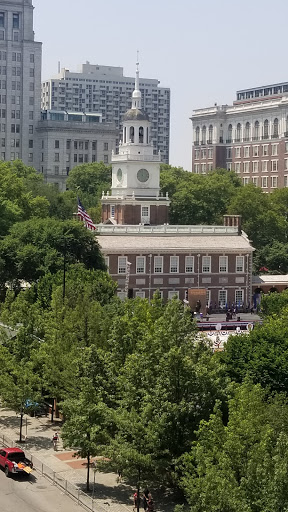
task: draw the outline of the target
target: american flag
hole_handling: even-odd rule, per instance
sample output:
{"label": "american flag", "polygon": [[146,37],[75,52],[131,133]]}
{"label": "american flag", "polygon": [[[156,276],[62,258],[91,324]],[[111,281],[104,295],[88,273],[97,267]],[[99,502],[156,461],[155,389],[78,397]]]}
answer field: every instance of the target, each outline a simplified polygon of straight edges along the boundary
{"label": "american flag", "polygon": [[96,230],[96,227],[93,222],[91,218],[87,213],[78,196],[78,210],[77,214],[79,218],[83,221],[87,229],[94,230],[92,231]]}

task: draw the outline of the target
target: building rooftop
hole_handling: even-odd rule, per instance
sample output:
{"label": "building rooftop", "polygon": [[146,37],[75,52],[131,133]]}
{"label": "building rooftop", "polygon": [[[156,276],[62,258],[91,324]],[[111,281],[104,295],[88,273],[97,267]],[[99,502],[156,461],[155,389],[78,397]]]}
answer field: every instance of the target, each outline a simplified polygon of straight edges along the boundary
{"label": "building rooftop", "polygon": [[253,285],[257,284],[258,285],[260,286],[265,284],[274,285],[278,285],[282,284],[288,286],[288,276],[287,274],[285,275],[263,275],[253,276],[252,281]]}
{"label": "building rooftop", "polygon": [[[202,251],[213,252],[244,252],[251,253],[253,249],[245,235],[238,236],[224,235],[216,235],[208,234],[205,236],[196,234],[191,236],[183,235],[180,236],[175,233],[175,235],[157,236],[154,235],[134,233],[134,236],[120,235],[116,235],[112,230],[112,235],[100,234],[98,239],[100,246],[104,251],[109,253],[134,252],[148,253],[152,251],[183,252],[188,250],[192,252]],[[108,226],[112,228],[117,226]]]}

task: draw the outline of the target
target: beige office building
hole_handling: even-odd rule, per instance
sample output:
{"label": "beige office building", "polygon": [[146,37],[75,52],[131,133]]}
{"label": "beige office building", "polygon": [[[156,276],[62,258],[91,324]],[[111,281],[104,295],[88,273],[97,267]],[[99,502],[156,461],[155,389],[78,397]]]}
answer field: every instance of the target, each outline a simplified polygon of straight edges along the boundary
{"label": "beige office building", "polygon": [[238,91],[236,101],[231,105],[215,105],[211,107],[194,110],[191,118],[193,126],[192,171],[199,174],[205,174],[209,171],[216,168],[224,168],[235,171],[239,176],[244,184],[253,183],[269,193],[275,189],[288,186],[288,82]]}
{"label": "beige office building", "polygon": [[115,127],[112,123],[102,123],[102,118],[101,114],[88,114],[81,112],[73,112],[43,111],[41,120],[37,126],[37,131],[40,159],[40,171],[44,176],[45,181],[57,185],[61,191],[66,190],[66,181],[70,171],[76,166],[86,163],[100,162],[101,161],[106,164],[110,164],[112,151],[115,151],[117,134]]}

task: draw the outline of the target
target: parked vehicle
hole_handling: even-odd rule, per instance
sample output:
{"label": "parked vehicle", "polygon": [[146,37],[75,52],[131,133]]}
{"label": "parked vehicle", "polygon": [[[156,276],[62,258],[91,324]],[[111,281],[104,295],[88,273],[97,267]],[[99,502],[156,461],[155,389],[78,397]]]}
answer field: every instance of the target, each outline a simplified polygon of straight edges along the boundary
{"label": "parked vehicle", "polygon": [[0,465],[4,470],[7,477],[11,474],[16,474],[20,473],[29,475],[32,472],[33,466],[32,462],[26,458],[24,451],[18,448],[0,448]]}

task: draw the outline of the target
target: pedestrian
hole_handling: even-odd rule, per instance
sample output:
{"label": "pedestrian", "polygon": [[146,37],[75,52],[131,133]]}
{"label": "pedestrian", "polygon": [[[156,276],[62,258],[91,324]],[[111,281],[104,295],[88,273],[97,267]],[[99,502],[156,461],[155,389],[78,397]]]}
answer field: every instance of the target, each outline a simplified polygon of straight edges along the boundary
{"label": "pedestrian", "polygon": [[152,497],[150,493],[149,495],[148,506],[148,512],[154,512],[154,502]]}
{"label": "pedestrian", "polygon": [[146,511],[148,507],[148,500],[144,492],[143,497],[143,505],[144,511]]}
{"label": "pedestrian", "polygon": [[53,435],[52,439],[54,451],[57,451],[57,445],[59,438],[59,436],[57,432],[56,431]]}
{"label": "pedestrian", "polygon": [[134,505],[133,510],[134,512],[136,508],[137,511],[138,505],[138,494],[137,490],[136,490],[133,495]]}

